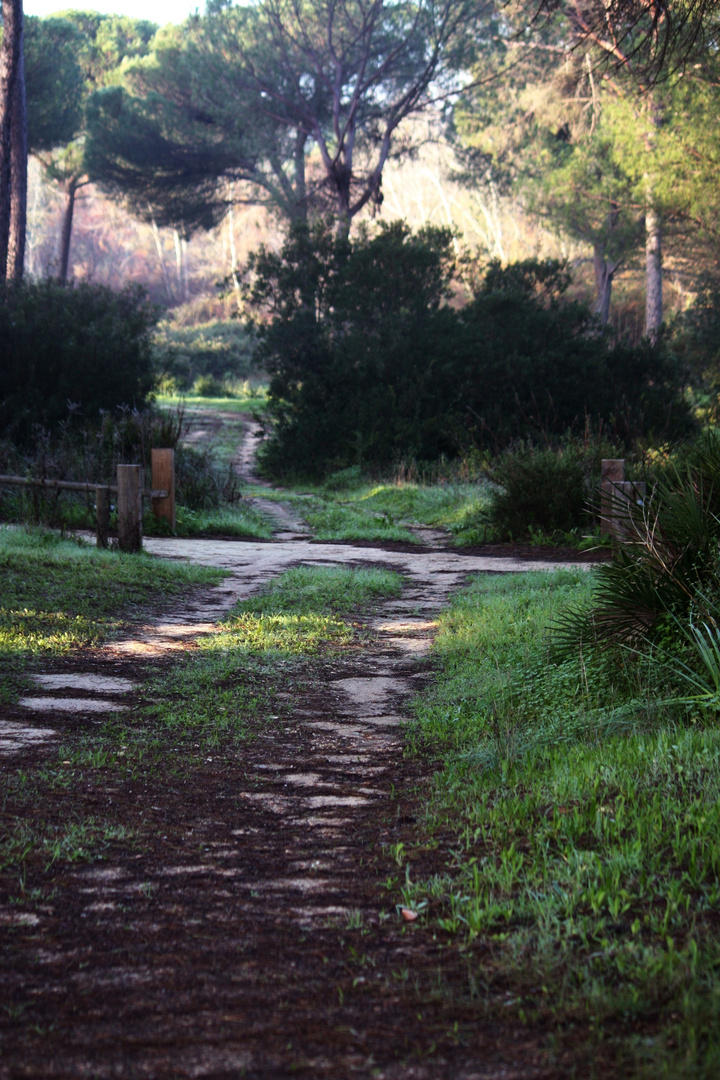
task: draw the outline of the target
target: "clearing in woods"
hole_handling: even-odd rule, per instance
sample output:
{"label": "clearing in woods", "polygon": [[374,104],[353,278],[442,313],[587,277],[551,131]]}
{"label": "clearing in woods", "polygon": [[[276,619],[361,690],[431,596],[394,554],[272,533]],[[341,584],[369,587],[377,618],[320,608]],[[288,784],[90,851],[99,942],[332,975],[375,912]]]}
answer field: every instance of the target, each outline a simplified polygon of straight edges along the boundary
{"label": "clearing in woods", "polygon": [[[415,836],[416,812],[434,765],[403,755],[403,726],[410,697],[431,679],[433,619],[450,594],[473,573],[548,568],[550,563],[473,556],[429,546],[405,550],[312,542],[302,521],[276,501],[265,500],[262,509],[277,516],[274,542],[147,539],[149,552],[227,570],[221,585],[189,587],[185,598],[139,614],[116,640],[48,663],[34,675],[35,690],[3,709],[0,737],[3,770],[14,777],[1,819],[7,831],[23,819],[29,852],[38,835],[61,837],[43,858],[10,858],[0,874],[2,935],[0,1079],[20,1077],[328,1077],[527,1080],[569,1075],[570,1062],[548,1057],[544,1033],[490,1020],[484,1000],[472,995],[463,955],[418,920],[406,921],[400,909],[400,873],[392,853]],[[264,669],[271,707],[252,710],[243,741],[199,737],[115,746],[111,753],[87,750],[88,732],[101,728],[112,742],[112,724],[147,726],[159,675],[172,679],[178,664],[198,656],[232,606],[299,566],[391,569],[404,577],[400,594],[380,596],[350,615],[340,642]],[[246,479],[252,467],[251,426],[236,461]],[[427,850],[423,872],[444,861],[447,853]],[[247,687],[236,683],[227,700],[249,701]],[[99,825],[103,843],[84,841]]]}

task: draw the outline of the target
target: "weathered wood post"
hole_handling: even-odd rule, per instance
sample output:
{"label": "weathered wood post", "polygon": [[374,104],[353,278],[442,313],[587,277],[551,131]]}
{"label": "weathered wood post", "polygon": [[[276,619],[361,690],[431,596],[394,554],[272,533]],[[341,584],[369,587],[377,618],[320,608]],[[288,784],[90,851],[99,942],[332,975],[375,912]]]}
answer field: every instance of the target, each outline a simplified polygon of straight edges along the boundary
{"label": "weathered wood post", "polygon": [[617,486],[625,481],[625,459],[601,459],[601,513],[600,517],[601,533],[615,536],[614,508],[617,497]]}
{"label": "weathered wood post", "polygon": [[140,465],[117,465],[118,495],[118,544],[121,551],[138,552],[142,547],[142,517],[143,471]]}
{"label": "weathered wood post", "polygon": [[109,516],[110,514],[110,491],[108,486],[96,486],[96,517],[97,539],[97,547],[104,549],[108,547]]}
{"label": "weathered wood post", "polygon": [[174,449],[152,449],[151,454],[152,479],[151,484],[153,490],[167,490],[167,497],[152,497],[152,512],[156,518],[166,520],[173,532],[176,526],[175,495],[175,472]]}

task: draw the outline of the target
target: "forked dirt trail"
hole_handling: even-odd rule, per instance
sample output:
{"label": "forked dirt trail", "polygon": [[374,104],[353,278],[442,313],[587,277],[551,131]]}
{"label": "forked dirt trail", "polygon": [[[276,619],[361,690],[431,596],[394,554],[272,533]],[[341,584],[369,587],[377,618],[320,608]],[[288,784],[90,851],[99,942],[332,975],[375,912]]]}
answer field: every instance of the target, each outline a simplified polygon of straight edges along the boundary
{"label": "forked dirt trail", "polygon": [[[44,893],[42,881],[24,883],[25,894],[37,887],[37,902],[0,906],[3,939],[0,1077],[182,1078],[374,1077],[389,1080],[525,1080],[570,1075],[543,1055],[543,1034],[486,1021],[481,1001],[471,999],[465,963],[419,919],[406,924],[398,911],[404,869],[392,858],[393,845],[413,839],[416,815],[431,768],[403,758],[403,726],[410,696],[432,678],[428,655],[437,612],[470,573],[529,569],[550,564],[464,556],[448,551],[401,551],[284,539],[270,542],[147,540],[147,550],[229,569],[223,584],[106,648],[54,670],[5,722],[48,734],[4,745],[12,765],[37,766],[63,735],[93,723],[98,701],[129,712],[142,699],[142,677],[213,626],[231,605],[292,565],[384,565],[407,576],[403,597],[379,604],[365,621],[366,634],[358,646],[314,664],[307,679],[289,679],[272,721],[254,741],[163,770],[102,784],[81,776],[37,816],[82,812],[109,815],[133,834],[132,843],[111,843],[102,862],[64,864]],[[443,865],[447,852],[428,853],[426,869]]]}

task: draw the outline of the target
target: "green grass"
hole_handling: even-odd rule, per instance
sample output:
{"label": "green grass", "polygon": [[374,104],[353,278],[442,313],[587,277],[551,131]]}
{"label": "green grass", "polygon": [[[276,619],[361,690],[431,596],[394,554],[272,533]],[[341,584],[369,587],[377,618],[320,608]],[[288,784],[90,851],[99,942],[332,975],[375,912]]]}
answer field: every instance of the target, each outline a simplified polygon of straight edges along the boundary
{"label": "green grass", "polygon": [[173,533],[164,521],[156,521],[152,515],[147,515],[144,520],[144,533],[149,536],[173,536],[182,537],[205,536],[230,536],[242,538],[270,539],[272,535],[272,525],[262,513],[246,503],[242,501],[231,506],[222,506],[215,509],[194,511],[182,506],[176,507],[176,527]]}
{"label": "green grass", "polygon": [[24,671],[30,665],[86,647],[94,647],[116,634],[124,622],[194,585],[216,583],[224,576],[222,571],[163,561],[148,555],[125,555],[109,551],[99,551],[83,541],[63,540],[56,534],[45,531],[0,528],[0,701],[11,702],[26,685]]}
{"label": "green grass", "polygon": [[97,645],[115,631],[123,620],[168,597],[184,591],[189,585],[215,583],[222,579],[224,573],[215,569],[167,562],[148,555],[125,555],[110,551],[100,551],[81,540],[65,540],[48,531],[0,528],[0,659],[28,655],[56,655],[81,646]]}
{"label": "green grass", "polygon": [[447,932],[468,957],[469,987],[497,1001],[523,1021],[550,1025],[560,1042],[576,1023],[591,1042],[611,1046],[621,1076],[641,1075],[644,1059],[654,1076],[716,1076],[720,1063],[717,1021],[720,1013],[720,730],[662,704],[668,696],[664,672],[647,662],[610,655],[555,660],[546,627],[569,600],[587,600],[592,581],[572,572],[478,578],[443,617],[436,652],[441,671],[437,686],[418,703],[413,746],[446,760],[419,830],[423,844],[441,853],[445,867],[426,877],[409,872],[403,898],[438,931]]}
{"label": "green grass", "polygon": [[208,747],[218,746],[224,737],[247,738],[274,709],[274,699],[280,685],[289,693],[300,677],[302,660],[326,650],[348,648],[357,640],[358,628],[343,618],[383,597],[398,595],[402,589],[402,578],[394,572],[373,569],[323,568],[302,567],[285,572],[256,596],[238,604],[217,633],[200,639],[195,653],[174,665],[170,673],[153,682],[149,691],[162,702],[147,711],[153,723],[186,737],[201,738]]}
{"label": "green grass", "polygon": [[180,405],[184,406],[189,414],[196,409],[251,413],[262,412],[266,406],[267,392],[265,386],[253,386],[245,381],[234,388],[232,397],[207,397],[191,394],[158,394],[155,400],[159,407],[175,408]]}
{"label": "green grass", "polygon": [[485,482],[421,484],[403,481],[371,482],[362,478],[358,470],[351,469],[339,474],[320,487],[302,485],[288,492],[262,492],[265,497],[289,501],[308,523],[316,539],[326,541],[396,541],[410,543],[422,542],[411,527],[424,526],[447,530],[454,542],[460,544],[483,542],[488,528],[485,513],[489,488]]}

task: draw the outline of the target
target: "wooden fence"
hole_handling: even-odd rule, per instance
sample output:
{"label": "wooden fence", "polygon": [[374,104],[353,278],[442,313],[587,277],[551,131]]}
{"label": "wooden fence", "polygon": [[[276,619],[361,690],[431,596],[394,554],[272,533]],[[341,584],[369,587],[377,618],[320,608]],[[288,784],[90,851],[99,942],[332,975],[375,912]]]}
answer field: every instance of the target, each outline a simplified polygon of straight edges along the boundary
{"label": "wooden fence", "polygon": [[630,509],[631,505],[642,505],[647,493],[647,486],[645,482],[626,481],[625,476],[625,459],[603,459],[601,463],[601,501],[600,518],[601,532],[617,540],[628,533],[632,520]]}
{"label": "wooden fence", "polygon": [[143,498],[150,498],[153,515],[158,519],[165,520],[173,531],[176,523],[174,449],[152,449],[151,454],[151,488],[144,488],[143,468],[139,465],[117,465],[117,485],[102,485],[80,482],[36,479],[0,474],[0,486],[13,486],[95,493],[97,547],[107,548],[111,505],[110,494],[117,494],[118,532],[118,547],[124,551],[140,551],[142,545]]}

